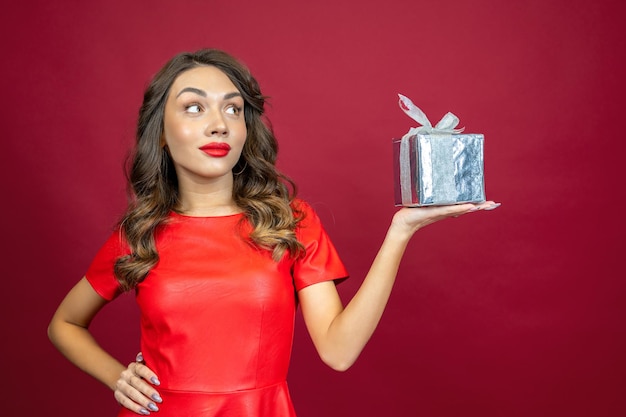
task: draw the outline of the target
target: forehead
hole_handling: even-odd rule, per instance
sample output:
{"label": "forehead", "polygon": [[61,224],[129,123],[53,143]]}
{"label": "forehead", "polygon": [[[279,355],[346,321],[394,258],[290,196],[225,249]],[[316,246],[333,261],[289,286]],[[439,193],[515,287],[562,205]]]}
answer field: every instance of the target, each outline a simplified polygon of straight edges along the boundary
{"label": "forehead", "polygon": [[219,69],[213,66],[200,66],[185,71],[178,75],[170,88],[170,93],[175,95],[183,89],[189,87],[198,88],[208,93],[226,93],[235,92],[239,91],[226,74]]}

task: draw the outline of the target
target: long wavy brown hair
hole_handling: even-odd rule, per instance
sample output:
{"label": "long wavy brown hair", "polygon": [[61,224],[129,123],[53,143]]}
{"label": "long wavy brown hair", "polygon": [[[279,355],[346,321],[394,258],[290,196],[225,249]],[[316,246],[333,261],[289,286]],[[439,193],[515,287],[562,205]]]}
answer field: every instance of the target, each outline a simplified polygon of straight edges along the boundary
{"label": "long wavy brown hair", "polygon": [[235,203],[240,207],[253,228],[249,237],[252,243],[261,248],[272,252],[273,259],[279,261],[288,250],[291,256],[297,256],[304,248],[297,240],[295,229],[302,216],[293,203],[296,192],[295,184],[275,168],[278,145],[273,133],[263,116],[266,97],[262,95],[258,83],[245,66],[229,54],[215,49],[204,49],[191,53],[181,53],[170,60],[155,76],[145,91],[139,114],[135,145],[127,164],[129,204],[120,224],[120,229],[128,244],[131,253],[117,259],[114,269],[115,274],[124,290],[132,289],[144,279],[159,260],[155,242],[155,234],[161,227],[165,227],[171,211],[176,211],[179,204],[178,182],[172,159],[161,143],[164,126],[164,108],[172,84],[181,73],[199,66],[214,66],[226,74],[242,95],[244,100],[244,114],[247,131],[247,138],[240,158],[233,170],[234,181],[233,196]]}

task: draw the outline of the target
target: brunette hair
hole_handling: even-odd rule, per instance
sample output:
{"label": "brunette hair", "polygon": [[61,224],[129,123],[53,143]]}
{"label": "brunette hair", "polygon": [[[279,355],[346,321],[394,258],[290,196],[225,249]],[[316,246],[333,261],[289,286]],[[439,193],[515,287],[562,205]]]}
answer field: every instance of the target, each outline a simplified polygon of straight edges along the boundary
{"label": "brunette hair", "polygon": [[222,51],[213,49],[203,49],[192,53],[181,53],[172,58],[155,76],[145,91],[139,114],[135,146],[127,164],[129,204],[120,224],[120,230],[128,243],[130,254],[117,259],[114,269],[117,279],[125,290],[131,289],[144,279],[160,259],[155,244],[155,233],[161,227],[165,227],[170,211],[176,211],[179,201],[178,181],[171,157],[161,143],[164,126],[164,108],[172,84],[181,73],[200,66],[214,66],[223,72],[238,89],[244,100],[244,114],[247,131],[247,136],[241,156],[234,168],[233,198],[253,227],[249,237],[252,243],[261,248],[272,251],[273,260],[279,261],[287,251],[293,256],[297,256],[304,248],[296,239],[295,228],[302,217],[293,203],[296,191],[295,185],[289,178],[278,172],[275,166],[278,148],[274,134],[263,118],[265,99],[256,80],[245,66],[230,55]]}

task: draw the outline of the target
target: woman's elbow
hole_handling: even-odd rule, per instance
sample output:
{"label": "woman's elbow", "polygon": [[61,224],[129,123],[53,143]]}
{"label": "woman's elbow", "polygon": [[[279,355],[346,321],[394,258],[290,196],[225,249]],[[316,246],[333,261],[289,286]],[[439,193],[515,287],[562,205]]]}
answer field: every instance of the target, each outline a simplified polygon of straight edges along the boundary
{"label": "woman's elbow", "polygon": [[54,318],[53,318],[48,325],[47,330],[47,335],[49,340],[55,345],[56,345],[57,335],[57,323],[56,323]]}
{"label": "woman's elbow", "polygon": [[58,348],[63,339],[67,339],[67,333],[68,329],[67,326],[68,322],[65,322],[56,315],[51,319],[51,320],[47,328],[47,335],[52,344]]}
{"label": "woman's elbow", "polygon": [[319,354],[323,362],[332,369],[339,372],[344,372],[348,370],[355,362],[358,356],[353,357],[345,355],[327,355]]}

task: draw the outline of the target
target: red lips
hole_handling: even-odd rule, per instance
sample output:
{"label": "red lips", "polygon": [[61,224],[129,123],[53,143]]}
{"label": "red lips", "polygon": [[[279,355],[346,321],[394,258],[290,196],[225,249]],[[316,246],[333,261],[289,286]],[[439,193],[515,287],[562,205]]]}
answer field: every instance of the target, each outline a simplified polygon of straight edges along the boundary
{"label": "red lips", "polygon": [[222,142],[213,142],[200,147],[200,150],[213,157],[223,157],[227,155],[231,149],[230,145],[226,143]]}

